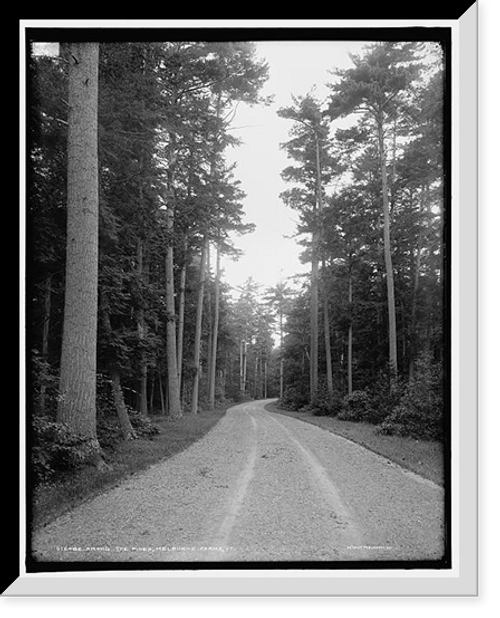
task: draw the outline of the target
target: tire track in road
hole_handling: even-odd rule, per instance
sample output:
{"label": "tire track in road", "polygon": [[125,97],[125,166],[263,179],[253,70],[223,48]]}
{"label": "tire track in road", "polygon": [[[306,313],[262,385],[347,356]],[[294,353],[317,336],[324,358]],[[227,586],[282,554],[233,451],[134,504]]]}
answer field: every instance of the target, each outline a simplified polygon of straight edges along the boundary
{"label": "tire track in road", "polygon": [[[362,535],[351,513],[342,500],[338,490],[327,471],[310,449],[301,443],[300,436],[296,436],[262,407],[260,401],[239,410],[252,420],[252,450],[240,475],[238,491],[231,496],[231,501],[217,535],[212,538],[212,543],[230,548],[229,552],[216,555],[215,560],[263,561],[340,560],[364,559]],[[358,548],[354,556],[351,546]]]}
{"label": "tire track in road", "polygon": [[352,545],[356,555],[361,558],[360,550],[366,549],[367,560],[411,560],[420,561],[441,559],[446,548],[445,492],[444,488],[407,470],[354,442],[326,431],[310,423],[269,412],[270,416],[286,427],[291,434],[317,458],[332,480],[349,512],[353,514],[364,539],[364,545]]}
{"label": "tire track in road", "polygon": [[[257,422],[254,416],[249,413],[245,407],[244,411],[251,420],[253,433],[251,449],[244,467],[238,478],[236,493],[230,496],[225,510],[225,514],[221,523],[218,531],[213,540],[211,545],[215,547],[225,547],[229,546],[229,539],[236,520],[241,509],[251,481],[254,475],[257,456],[258,445],[257,436]],[[207,560],[212,557],[207,556]]]}
{"label": "tire track in road", "polygon": [[[306,447],[281,423],[273,416],[269,415],[268,418],[276,424],[286,435],[300,453],[304,461],[309,472],[312,483],[316,484],[324,500],[329,504],[337,519],[343,525],[342,536],[343,544],[346,548],[352,546],[363,547],[362,535],[352,515],[342,501],[338,491],[326,470],[313,453]],[[357,559],[361,560],[367,557],[362,550],[357,552]]]}

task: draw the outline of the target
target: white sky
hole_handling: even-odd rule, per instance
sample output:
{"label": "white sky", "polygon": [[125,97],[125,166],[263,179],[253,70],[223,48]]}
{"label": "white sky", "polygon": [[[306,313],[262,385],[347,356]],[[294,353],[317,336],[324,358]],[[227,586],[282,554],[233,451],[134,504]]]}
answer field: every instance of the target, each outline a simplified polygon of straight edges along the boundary
{"label": "white sky", "polygon": [[274,103],[268,107],[240,105],[233,123],[233,134],[244,141],[243,145],[228,151],[228,160],[237,162],[235,177],[241,181],[241,187],[247,195],[244,204],[246,222],[253,222],[256,226],[255,233],[235,238],[235,245],[246,253],[237,262],[224,258],[225,280],[232,286],[238,286],[251,276],[265,288],[273,286],[282,279],[308,270],[308,266],[300,264],[299,255],[302,249],[293,238],[286,238],[294,235],[299,214],[286,207],[280,199],[279,194],[288,187],[281,179],[281,171],[292,162],[278,146],[289,139],[288,133],[292,123],[277,116],[276,110],[292,103],[291,95],[304,95],[316,86],[315,95],[321,100],[327,97],[328,91],[325,84],[335,79],[327,71],[339,67],[344,68],[351,65],[348,52],[358,53],[365,42],[276,41],[257,43],[257,55],[266,59],[269,65],[269,78],[262,91],[263,95],[275,95]]}

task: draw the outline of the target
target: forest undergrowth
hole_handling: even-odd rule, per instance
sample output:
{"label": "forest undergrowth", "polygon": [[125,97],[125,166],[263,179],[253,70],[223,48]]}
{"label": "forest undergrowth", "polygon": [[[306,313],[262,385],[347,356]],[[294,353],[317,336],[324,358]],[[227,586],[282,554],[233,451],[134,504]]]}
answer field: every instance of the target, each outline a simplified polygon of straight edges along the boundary
{"label": "forest undergrowth", "polygon": [[402,467],[420,475],[440,485],[444,485],[445,477],[445,450],[442,442],[435,440],[424,440],[408,436],[394,435],[384,435],[378,429],[377,425],[368,422],[343,420],[334,416],[316,416],[312,410],[304,409],[300,411],[295,411],[283,408],[278,402],[267,404],[266,408],[270,411],[293,417],[320,427],[335,434],[348,439],[386,458]]}
{"label": "forest undergrowth", "polygon": [[70,467],[65,471],[58,471],[57,476],[53,475],[42,482],[38,479],[31,479],[34,485],[31,516],[32,526],[36,528],[46,524],[85,501],[115,486],[129,476],[145,470],[151,466],[184,450],[207,434],[225,414],[231,404],[227,404],[210,411],[203,411],[196,415],[187,414],[176,420],[164,415],[151,415],[146,422],[150,431],[134,440],[110,442],[103,450],[107,467],[100,470],[92,466]]}

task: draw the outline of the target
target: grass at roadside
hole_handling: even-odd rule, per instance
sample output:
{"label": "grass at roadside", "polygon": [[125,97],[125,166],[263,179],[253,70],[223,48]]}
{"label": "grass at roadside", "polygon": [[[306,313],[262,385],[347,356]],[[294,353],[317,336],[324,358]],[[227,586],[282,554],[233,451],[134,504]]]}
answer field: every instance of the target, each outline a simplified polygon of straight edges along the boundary
{"label": "grass at roadside", "polygon": [[376,432],[376,426],[367,423],[344,421],[331,417],[314,416],[311,412],[294,412],[281,409],[274,402],[265,406],[270,411],[293,417],[318,426],[359,444],[381,455],[405,468],[422,476],[440,485],[444,485],[444,455],[441,443],[434,441],[417,440],[413,438],[398,436],[381,435]]}
{"label": "grass at roadside", "polygon": [[106,453],[106,461],[110,468],[103,471],[90,467],[68,473],[53,483],[40,485],[31,492],[33,499],[28,501],[32,506],[31,520],[34,528],[45,525],[57,517],[85,501],[114,486],[126,478],[180,452],[204,436],[224,415],[230,406],[228,405],[212,411],[204,411],[195,416],[186,415],[176,421],[164,416],[150,416],[151,421],[159,428],[159,433],[151,439],[139,439],[120,443],[114,450]]}

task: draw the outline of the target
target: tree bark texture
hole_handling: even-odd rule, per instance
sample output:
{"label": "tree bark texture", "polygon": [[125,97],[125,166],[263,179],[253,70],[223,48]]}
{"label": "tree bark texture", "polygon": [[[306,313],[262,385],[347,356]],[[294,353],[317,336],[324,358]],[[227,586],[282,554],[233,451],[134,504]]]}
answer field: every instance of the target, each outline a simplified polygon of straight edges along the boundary
{"label": "tree bark texture", "polygon": [[186,280],[187,264],[186,260],[187,258],[187,238],[184,239],[184,249],[183,262],[181,268],[179,284],[178,322],[177,339],[177,355],[178,375],[179,389],[182,389],[183,348],[185,313]]}
{"label": "tree bark texture", "polygon": [[[51,310],[52,284],[52,275],[49,275],[45,281],[44,292],[44,312],[42,338],[42,357],[44,361],[48,361],[49,341],[50,332]],[[47,385],[45,378],[40,385],[40,407],[42,411],[45,410]]]}
{"label": "tree bark texture", "polygon": [[[324,328],[325,354],[327,388],[330,401],[333,401],[333,376],[331,350],[331,343],[329,313],[328,294],[328,286],[325,269],[325,261],[322,257],[322,272],[323,274],[321,283],[322,287]],[[320,240],[320,244],[322,247],[322,227],[323,204],[322,173],[320,147],[320,140],[317,132],[315,131],[316,169],[316,192],[317,212],[319,220],[316,224],[318,228],[318,236]],[[323,253],[323,248],[320,252]]]}
{"label": "tree bark texture", "polygon": [[215,276],[214,299],[213,333],[212,338],[212,347],[211,360],[209,370],[209,409],[215,409],[215,403],[216,372],[217,358],[217,353],[220,301],[220,249],[218,245],[216,248],[216,269]]}
{"label": "tree bark texture", "polygon": [[279,310],[280,336],[280,346],[279,377],[279,394],[280,400],[282,400],[284,395],[284,354],[283,339],[284,335],[283,330],[283,300],[281,300]]}
{"label": "tree bark texture", "polygon": [[353,333],[353,312],[352,308],[353,296],[352,275],[351,268],[349,268],[348,298],[349,316],[348,342],[347,359],[347,375],[348,391],[348,395],[351,395],[353,391],[353,384],[352,375],[353,377],[352,364],[353,357],[352,353]]}
{"label": "tree bark texture", "polygon": [[199,384],[200,378],[200,364],[201,338],[203,311],[204,294],[206,273],[206,267],[208,248],[208,241],[205,241],[203,245],[200,266],[200,275],[198,291],[198,296],[196,316],[195,336],[193,360],[193,370],[194,368],[191,408],[191,413],[195,415],[198,411]]}
{"label": "tree bark texture", "polygon": [[383,124],[381,118],[377,122],[381,173],[384,225],[384,254],[386,270],[387,295],[388,299],[389,339],[389,358],[392,377],[397,379],[398,371],[397,339],[396,316],[394,281],[392,261],[390,226],[390,215],[386,159]]}
{"label": "tree bark texture", "polygon": [[315,403],[318,392],[318,300],[318,270],[317,247],[317,233],[313,230],[313,251],[311,269],[311,290],[310,313],[310,394],[311,403]]}
{"label": "tree bark texture", "polygon": [[100,451],[96,430],[96,355],[97,333],[98,281],[98,64],[99,47],[97,43],[76,43],[71,45],[69,59],[69,97],[67,184],[67,224],[64,320],[61,361],[59,406],[57,418],[78,435],[87,440],[89,455]]}
{"label": "tree bark texture", "polygon": [[[140,361],[139,410],[142,416],[148,416],[147,386],[148,376],[148,369],[146,356],[144,348],[144,344],[146,329],[146,325],[144,311],[144,305],[141,294],[140,304],[137,313],[137,326],[138,338],[141,346],[140,353]],[[139,236],[137,243],[137,272],[138,280],[141,284],[145,275],[144,262],[144,240]]]}
{"label": "tree bark texture", "polygon": [[111,383],[114,406],[118,417],[124,440],[131,440],[137,438],[136,433],[132,426],[124,400],[119,371],[115,367],[110,371],[111,377]]}
{"label": "tree bark texture", "polygon": [[[180,394],[178,374],[176,330],[177,329],[175,309],[174,266],[174,252],[172,243],[170,240],[167,248],[165,264],[166,268],[166,304],[167,320],[166,331],[167,363],[168,412],[171,417],[178,418],[182,416],[182,411],[180,401]],[[167,208],[167,222],[169,234],[171,234],[173,227],[173,207],[169,204]]]}
{"label": "tree bark texture", "polygon": [[324,328],[325,353],[326,373],[328,395],[331,402],[333,399],[334,386],[333,383],[333,373],[331,347],[331,338],[329,308],[328,286],[326,278],[325,268],[323,263],[323,277],[322,286],[323,306]]}

